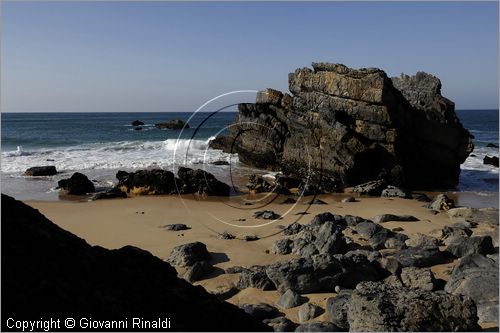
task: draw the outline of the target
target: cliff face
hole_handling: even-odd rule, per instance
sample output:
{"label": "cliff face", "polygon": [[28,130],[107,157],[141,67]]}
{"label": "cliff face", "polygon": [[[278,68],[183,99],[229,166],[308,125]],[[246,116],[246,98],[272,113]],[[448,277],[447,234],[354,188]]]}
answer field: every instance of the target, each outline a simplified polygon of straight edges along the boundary
{"label": "cliff face", "polygon": [[267,89],[257,95],[256,103],[239,104],[239,115],[231,131],[230,138],[220,139],[213,144],[224,144],[224,150],[238,153],[240,161],[253,166],[279,170],[319,184],[328,192],[372,180],[382,178],[393,184],[423,189],[450,188],[457,184],[461,164],[473,149],[471,135],[462,126],[454,112],[454,104],[440,95],[441,82],[430,74],[420,73],[413,77],[406,76],[391,79],[380,69],[351,69],[343,65],[326,63],[312,63],[313,69],[303,68],[289,74],[289,88],[292,96],[272,89]]}
{"label": "cliff face", "polygon": [[[170,329],[174,331],[238,331],[244,329],[252,331],[271,330],[267,326],[254,320],[236,306],[218,300],[200,287],[196,287],[177,277],[176,271],[167,263],[143,250],[129,246],[116,250],[109,250],[96,246],[90,246],[85,241],[53,224],[36,210],[12,198],[2,194],[2,319],[2,331],[7,330],[6,321],[9,317],[19,320],[33,320],[71,317],[77,319],[84,317],[99,320],[122,320],[135,317],[151,320],[170,318]],[[128,331],[132,328],[129,322]]]}

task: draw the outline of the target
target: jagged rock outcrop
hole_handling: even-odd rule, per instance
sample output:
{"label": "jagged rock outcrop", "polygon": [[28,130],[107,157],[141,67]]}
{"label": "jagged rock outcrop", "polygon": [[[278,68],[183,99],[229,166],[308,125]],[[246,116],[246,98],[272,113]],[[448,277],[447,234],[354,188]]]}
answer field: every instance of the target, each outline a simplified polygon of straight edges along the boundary
{"label": "jagged rock outcrop", "polygon": [[[253,331],[272,330],[267,326],[254,319],[235,306],[219,300],[201,287],[196,287],[177,277],[177,273],[170,265],[146,251],[130,246],[114,250],[108,250],[98,246],[90,246],[85,241],[53,224],[36,210],[12,198],[2,194],[1,202],[2,244],[1,258],[2,278],[2,317],[20,320],[39,320],[45,318],[75,318],[77,323],[83,317],[98,320],[122,320],[126,318],[141,317],[147,320],[170,317],[172,331],[239,331],[243,329]],[[3,319],[2,331],[8,330]],[[196,320],[192,319],[195,312]],[[130,323],[128,329],[132,330]]]}
{"label": "jagged rock outcrop", "polygon": [[257,94],[256,103],[244,103],[239,105],[239,114],[230,130],[229,138],[214,140],[212,148],[220,148],[237,153],[241,162],[257,167],[277,170],[281,169],[285,174],[308,180],[311,184],[319,184],[322,190],[331,191],[341,190],[343,186],[350,186],[381,178],[389,184],[411,188],[449,188],[457,185],[461,164],[473,149],[472,137],[455,115],[453,103],[440,95],[440,80],[431,75],[420,72],[415,76],[403,76],[391,79],[382,70],[374,68],[352,69],[340,64],[322,63],[312,63],[313,69],[301,68],[289,74],[289,89],[292,95],[269,89]]}

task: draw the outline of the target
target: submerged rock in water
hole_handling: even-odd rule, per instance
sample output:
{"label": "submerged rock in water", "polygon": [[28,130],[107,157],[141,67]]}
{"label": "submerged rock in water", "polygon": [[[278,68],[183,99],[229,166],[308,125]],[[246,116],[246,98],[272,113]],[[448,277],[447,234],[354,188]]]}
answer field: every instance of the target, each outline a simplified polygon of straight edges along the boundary
{"label": "submerged rock in water", "polygon": [[259,93],[255,103],[243,103],[238,106],[239,114],[230,131],[229,139],[219,139],[218,143],[226,142],[231,145],[225,149],[238,153],[239,161],[252,166],[274,170],[282,170],[285,175],[293,174],[324,191],[334,192],[345,187],[379,179],[397,186],[405,185],[409,188],[451,188],[457,185],[461,164],[473,150],[472,137],[456,116],[453,103],[441,95],[441,82],[434,76],[421,72],[413,76],[404,75],[390,79],[382,70],[374,68],[352,69],[340,64],[322,63],[313,63],[311,68],[299,68],[289,75],[289,89],[292,95],[282,93],[271,88]]}

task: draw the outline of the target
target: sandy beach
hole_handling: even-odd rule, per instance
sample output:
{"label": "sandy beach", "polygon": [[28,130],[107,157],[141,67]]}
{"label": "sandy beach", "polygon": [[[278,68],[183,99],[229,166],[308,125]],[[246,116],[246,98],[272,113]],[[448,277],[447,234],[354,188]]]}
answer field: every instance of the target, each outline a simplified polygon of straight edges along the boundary
{"label": "sandy beach", "polygon": [[[327,212],[343,215],[355,215],[370,219],[379,214],[412,215],[420,220],[412,222],[386,222],[381,224],[387,229],[402,228],[401,232],[411,237],[417,233],[432,234],[433,230],[440,229],[453,222],[445,211],[434,215],[431,210],[423,207],[423,202],[398,198],[360,197],[357,202],[342,203],[341,200],[347,195],[332,194],[319,196],[327,205],[311,205],[305,204],[311,197],[303,197],[294,205],[280,204],[284,197],[278,197],[260,209],[258,201],[253,205],[245,205],[241,199],[225,199],[195,200],[191,195],[180,198],[176,196],[154,196],[86,202],[68,201],[49,202],[29,201],[25,203],[35,208],[59,226],[86,240],[89,244],[114,249],[127,245],[140,247],[163,259],[167,257],[175,246],[196,241],[204,243],[213,256],[212,262],[217,269],[205,279],[194,283],[203,286],[208,292],[214,292],[227,290],[238,281],[239,274],[224,274],[223,270],[233,266],[249,267],[253,265],[263,265],[285,260],[293,255],[276,255],[269,252],[274,241],[283,237],[280,232],[283,227],[295,222],[306,224],[318,213]],[[236,305],[248,303],[267,303],[273,305],[279,297],[278,291],[264,291],[253,288],[247,288],[232,296],[227,301]],[[498,247],[498,226],[481,225],[474,229],[474,235],[487,234],[493,237],[494,245]],[[453,262],[431,267],[437,279],[446,280],[454,264]],[[283,216],[275,221],[254,219],[253,212],[264,209],[271,210]],[[332,293],[307,294],[310,303],[320,306],[324,310],[326,298],[336,295]],[[162,226],[174,223],[184,223],[192,229],[181,231],[167,231]],[[287,317],[294,322],[298,322],[297,314],[298,308],[293,308],[284,311]],[[219,239],[217,235],[224,232],[232,233],[237,238],[230,240]],[[248,235],[254,235],[260,238],[255,241],[248,242],[242,239]],[[482,323],[483,327],[498,326],[494,323]],[[317,320],[328,320],[324,312]],[[296,214],[305,211],[309,214],[303,215]],[[185,271],[179,270],[180,277]]]}

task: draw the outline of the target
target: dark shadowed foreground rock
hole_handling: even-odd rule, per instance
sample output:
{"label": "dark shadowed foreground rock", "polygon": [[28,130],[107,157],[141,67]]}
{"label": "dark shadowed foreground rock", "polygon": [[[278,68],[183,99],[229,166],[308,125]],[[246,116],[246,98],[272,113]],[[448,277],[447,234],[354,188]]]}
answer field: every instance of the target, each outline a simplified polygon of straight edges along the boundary
{"label": "dark shadowed foreground rock", "polygon": [[[19,320],[39,320],[43,318],[74,318],[78,321],[82,317],[98,320],[123,320],[127,317],[141,317],[147,320],[171,317],[171,331],[212,331],[269,330],[270,328],[248,316],[243,311],[228,303],[220,301],[200,287],[195,287],[177,277],[176,271],[167,263],[143,250],[129,246],[114,250],[108,250],[98,246],[90,246],[85,241],[53,224],[36,210],[8,196],[2,195],[1,221],[2,225],[2,283],[2,318],[15,318]],[[3,319],[2,331],[8,330]],[[193,320],[192,313],[196,313],[197,320]]]}
{"label": "dark shadowed foreground rock", "polygon": [[47,176],[56,175],[57,171],[55,166],[38,166],[36,167],[32,167],[26,170],[24,174],[26,176]]}
{"label": "dark shadowed foreground rock", "polygon": [[499,292],[499,271],[498,262],[479,254],[462,257],[459,263],[455,266],[449,279],[445,286],[445,291],[452,294],[468,296],[474,300],[477,305],[480,322],[498,322],[499,300],[498,296]]}
{"label": "dark shadowed foreground rock", "polygon": [[276,308],[268,304],[264,303],[260,303],[256,304],[243,304],[241,307],[245,312],[256,319],[261,320],[270,319],[275,318],[283,314]]}
{"label": "dark shadowed foreground rock", "polygon": [[[230,134],[225,150],[237,153],[240,161],[253,166],[283,171],[285,175],[306,179],[321,191],[335,192],[345,187],[380,179],[389,184],[411,188],[449,188],[457,185],[461,164],[473,149],[472,138],[469,132],[465,130],[454,112],[454,103],[441,96],[441,83],[437,77],[421,72],[411,77],[406,75],[391,79],[382,70],[374,68],[352,69],[340,64],[326,63],[313,63],[311,68],[300,68],[289,74],[288,80],[291,96],[269,88],[259,93],[255,103],[243,103],[238,106],[239,113],[233,125],[229,128]],[[383,187],[372,193],[381,194]]]}
{"label": "dark shadowed foreground rock", "polygon": [[462,237],[455,237],[449,244],[446,250],[448,252],[454,256],[459,258],[464,256],[476,254],[481,254],[485,255],[494,253],[495,250],[493,244],[491,236],[476,236],[466,237],[460,236]]}
{"label": "dark shadowed foreground rock", "polygon": [[88,193],[92,193],[95,192],[95,187],[93,183],[84,175],[80,173],[76,172],[69,178],[58,181],[58,187],[64,190],[71,195],[84,195]]}
{"label": "dark shadowed foreground rock", "polygon": [[347,315],[350,331],[369,331],[373,332],[384,331],[476,331],[480,330],[474,302],[470,299],[461,296],[453,295],[442,292],[432,292],[414,289],[400,288],[395,288],[379,282],[363,282],[358,285],[351,295]]}

